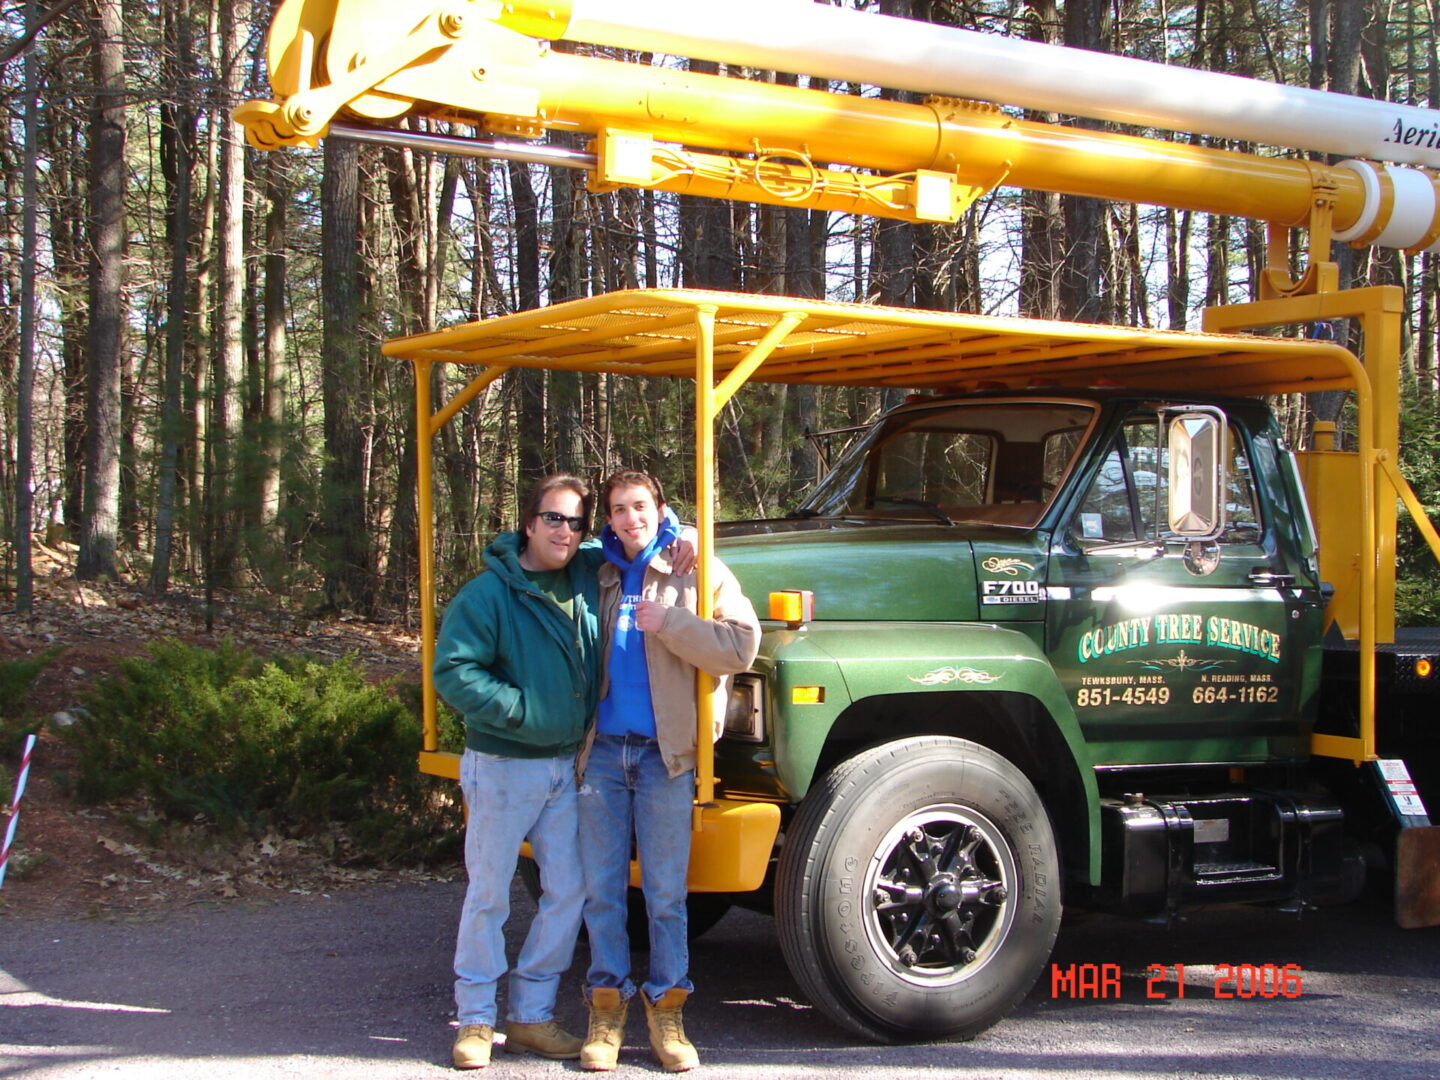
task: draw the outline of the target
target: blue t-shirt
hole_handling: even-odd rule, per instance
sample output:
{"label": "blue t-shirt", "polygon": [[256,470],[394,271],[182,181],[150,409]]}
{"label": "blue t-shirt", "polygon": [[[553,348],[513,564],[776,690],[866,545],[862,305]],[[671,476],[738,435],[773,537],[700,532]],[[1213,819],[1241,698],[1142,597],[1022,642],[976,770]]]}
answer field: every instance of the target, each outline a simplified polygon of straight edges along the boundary
{"label": "blue t-shirt", "polygon": [[635,607],[641,599],[646,567],[655,554],[670,544],[680,534],[679,522],[667,507],[656,537],[633,561],[626,558],[623,545],[607,524],[601,535],[602,549],[606,558],[620,569],[622,577],[622,595],[612,636],[607,673],[609,680],[607,696],[599,702],[597,729],[601,734],[614,735],[634,734],[651,738],[656,737],[656,724],[649,683],[644,634],[634,623]]}

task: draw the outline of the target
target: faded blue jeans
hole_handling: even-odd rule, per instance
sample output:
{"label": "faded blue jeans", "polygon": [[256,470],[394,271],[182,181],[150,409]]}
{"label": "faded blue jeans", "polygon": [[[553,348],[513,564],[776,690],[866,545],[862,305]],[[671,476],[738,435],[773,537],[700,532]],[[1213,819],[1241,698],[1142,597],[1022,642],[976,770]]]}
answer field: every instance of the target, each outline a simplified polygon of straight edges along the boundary
{"label": "faded blue jeans", "polygon": [[467,749],[461,760],[460,781],[468,812],[465,845],[468,885],[462,910],[454,963],[458,1023],[495,1025],[497,984],[507,971],[503,926],[509,914],[509,896],[521,842],[529,838],[539,867],[543,894],[508,983],[508,1019],[516,1023],[537,1023],[552,1019],[559,980],[571,963],[581,920],[585,884],[578,860],[577,807],[573,756],[532,759],[502,757]]}
{"label": "faded blue jeans", "polygon": [[687,875],[691,838],[691,811],[694,795],[694,771],[669,778],[656,740],[634,735],[610,736],[598,735],[585,767],[579,795],[581,850],[586,889],[584,913],[591,955],[586,994],[596,987],[618,987],[627,1001],[636,991],[630,976],[630,945],[626,928],[627,896],[632,835],[637,845],[649,926],[650,950],[649,978],[640,988],[652,1003],[672,988],[694,989],[689,979],[686,916]]}

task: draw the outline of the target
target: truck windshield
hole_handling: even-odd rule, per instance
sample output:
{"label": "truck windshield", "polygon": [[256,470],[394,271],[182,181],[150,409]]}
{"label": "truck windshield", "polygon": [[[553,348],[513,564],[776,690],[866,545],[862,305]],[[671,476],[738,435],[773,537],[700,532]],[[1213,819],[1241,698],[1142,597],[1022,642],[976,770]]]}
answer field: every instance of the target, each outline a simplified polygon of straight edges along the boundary
{"label": "truck windshield", "polygon": [[864,439],[852,446],[799,509],[799,515],[985,523],[1029,527],[1037,523],[1069,469],[1096,411],[1093,405],[1077,402],[1033,402],[995,401],[907,409],[884,418]]}

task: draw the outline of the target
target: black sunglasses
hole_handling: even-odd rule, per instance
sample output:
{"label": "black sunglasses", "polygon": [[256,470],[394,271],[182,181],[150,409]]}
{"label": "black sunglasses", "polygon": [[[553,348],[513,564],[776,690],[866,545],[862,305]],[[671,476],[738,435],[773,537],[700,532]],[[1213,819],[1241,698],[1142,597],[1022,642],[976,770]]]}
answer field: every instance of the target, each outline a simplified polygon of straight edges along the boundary
{"label": "black sunglasses", "polygon": [[554,511],[541,511],[537,516],[547,525],[553,528],[558,527],[563,523],[568,524],[571,531],[580,532],[585,531],[585,518],[578,516],[572,517],[564,515]]}

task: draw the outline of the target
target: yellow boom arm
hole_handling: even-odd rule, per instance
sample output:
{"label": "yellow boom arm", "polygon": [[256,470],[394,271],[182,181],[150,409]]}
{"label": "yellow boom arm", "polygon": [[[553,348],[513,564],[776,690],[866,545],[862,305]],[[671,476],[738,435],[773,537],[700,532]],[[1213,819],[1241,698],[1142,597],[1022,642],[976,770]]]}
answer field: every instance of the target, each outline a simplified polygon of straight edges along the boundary
{"label": "yellow boom arm", "polygon": [[[384,0],[286,0],[272,22],[268,53],[275,101],[249,101],[235,112],[253,146],[311,145],[327,133],[494,156],[526,157],[585,168],[593,190],[637,186],[738,200],[937,222],[954,221],[975,198],[1001,184],[1252,218],[1281,229],[1309,225],[1312,253],[1327,252],[1333,228],[1337,239],[1411,249],[1429,248],[1440,236],[1435,181],[1420,171],[1352,161],[1333,166],[1020,120],[995,105],[935,95],[918,104],[703,74],[557,51],[539,38],[565,32],[567,18],[554,6],[451,0],[427,10]],[[423,137],[395,126],[414,115],[472,126],[477,138]],[[517,143],[553,131],[584,133],[592,139],[583,153]]]}

